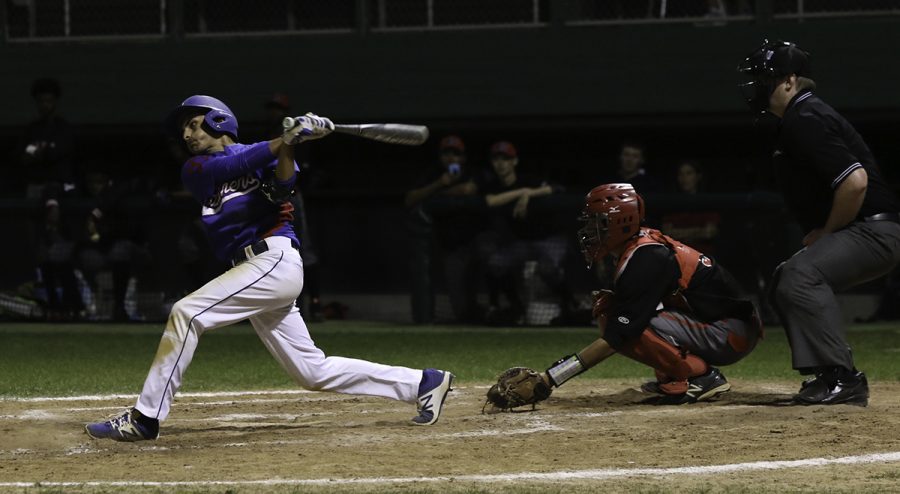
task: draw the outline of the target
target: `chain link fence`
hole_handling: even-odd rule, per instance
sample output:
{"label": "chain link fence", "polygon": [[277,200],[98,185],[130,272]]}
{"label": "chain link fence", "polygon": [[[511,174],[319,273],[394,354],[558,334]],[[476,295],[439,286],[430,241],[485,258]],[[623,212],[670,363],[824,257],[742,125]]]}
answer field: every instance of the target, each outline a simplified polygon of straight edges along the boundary
{"label": "chain link fence", "polygon": [[117,37],[132,36],[162,35],[167,32],[166,11],[166,0],[4,0],[5,4],[6,31],[8,39],[49,38],[63,38],[109,36]]}
{"label": "chain link fence", "polygon": [[491,26],[540,25],[548,22],[550,0],[494,0],[487,2],[480,0],[376,0],[370,3],[371,11],[369,16],[372,29],[414,29]]}
{"label": "chain link fence", "polygon": [[107,38],[301,33],[439,29],[467,29],[483,27],[542,27],[562,19],[564,24],[613,24],[679,22],[718,22],[754,19],[758,16],[773,16],[778,19],[798,19],[831,17],[900,15],[900,0],[519,0],[290,0],[0,0],[0,17],[6,40],[48,40],[103,37]]}
{"label": "chain link fence", "polygon": [[725,19],[740,20],[752,19],[756,11],[756,0],[575,0],[570,20],[573,23],[605,23],[609,24],[630,23],[671,22]]}
{"label": "chain link fence", "polygon": [[881,15],[900,15],[900,0],[774,0],[773,10],[776,18],[799,18],[797,19],[820,17],[842,17],[866,15],[870,16]]}
{"label": "chain link fence", "polygon": [[183,14],[185,34],[277,33],[290,32],[352,31],[356,25],[356,0],[264,0],[260,1],[234,0],[185,0]]}

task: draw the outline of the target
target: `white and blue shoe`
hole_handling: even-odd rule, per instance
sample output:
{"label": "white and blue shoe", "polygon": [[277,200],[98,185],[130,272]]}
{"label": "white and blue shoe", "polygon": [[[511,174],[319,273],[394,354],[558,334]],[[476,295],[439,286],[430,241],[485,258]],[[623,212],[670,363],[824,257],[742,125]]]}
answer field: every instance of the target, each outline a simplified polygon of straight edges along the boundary
{"label": "white and blue shoe", "polygon": [[112,415],[108,421],[86,424],[85,429],[86,433],[91,437],[97,439],[111,439],[123,442],[131,442],[158,439],[158,426],[155,431],[152,428],[140,423],[135,416],[136,410],[131,409],[126,411],[120,415]]}
{"label": "white and blue shoe", "polygon": [[419,386],[419,390],[417,404],[418,415],[411,420],[415,425],[431,425],[437,422],[440,416],[444,402],[448,393],[451,389],[452,382],[455,376],[450,372],[429,368],[423,370],[423,376]]}

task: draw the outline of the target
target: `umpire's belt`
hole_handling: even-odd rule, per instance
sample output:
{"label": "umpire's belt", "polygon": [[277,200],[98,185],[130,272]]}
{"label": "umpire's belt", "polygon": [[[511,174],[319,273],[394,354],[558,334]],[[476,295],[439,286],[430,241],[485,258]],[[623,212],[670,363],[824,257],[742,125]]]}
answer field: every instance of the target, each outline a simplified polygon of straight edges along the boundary
{"label": "umpire's belt", "polygon": [[881,213],[866,217],[864,219],[865,222],[884,221],[889,221],[897,223],[900,223],[900,213],[893,212],[891,213]]}
{"label": "umpire's belt", "polygon": [[271,249],[279,249],[286,250],[295,248],[291,239],[287,237],[279,236],[265,238],[238,250],[232,257],[231,262],[233,267],[251,258],[266,252]]}

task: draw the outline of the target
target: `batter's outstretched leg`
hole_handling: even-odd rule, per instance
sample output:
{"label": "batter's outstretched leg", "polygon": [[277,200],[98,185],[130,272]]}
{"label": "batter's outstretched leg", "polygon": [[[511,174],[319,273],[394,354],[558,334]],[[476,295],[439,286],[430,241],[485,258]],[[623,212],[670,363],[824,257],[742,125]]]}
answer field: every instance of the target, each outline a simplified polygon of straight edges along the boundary
{"label": "batter's outstretched leg", "polygon": [[315,345],[299,312],[294,306],[287,306],[249,318],[257,333],[269,351],[288,373],[302,386],[307,389],[358,395],[378,396],[418,404],[419,416],[413,419],[416,424],[429,425],[437,422],[447,393],[454,377],[451,373],[434,369],[418,370],[400,366],[392,366],[356,359],[334,356],[327,356]]}
{"label": "batter's outstretched leg", "polygon": [[[302,278],[302,262],[296,251],[290,248],[290,241],[285,239],[286,250],[272,249],[231,269],[179,301],[173,306],[168,322],[141,393],[134,408],[109,420],[88,425],[85,430],[93,437],[129,441],[155,439],[158,435],[159,423],[165,420],[184,373],[192,360],[200,336],[206,331],[238,322],[261,312],[292,304],[302,285],[296,282]],[[273,242],[274,247],[281,245]]]}

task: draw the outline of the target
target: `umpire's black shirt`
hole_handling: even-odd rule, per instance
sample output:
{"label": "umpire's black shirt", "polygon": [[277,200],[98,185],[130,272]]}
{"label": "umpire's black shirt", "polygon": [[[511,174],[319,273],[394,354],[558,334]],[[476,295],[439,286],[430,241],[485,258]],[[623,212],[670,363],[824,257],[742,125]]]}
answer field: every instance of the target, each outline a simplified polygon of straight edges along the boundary
{"label": "umpire's black shirt", "polygon": [[859,168],[863,168],[868,176],[868,187],[857,220],[880,213],[900,211],[900,201],[885,182],[868,146],[849,122],[810,91],[801,91],[790,101],[779,126],[774,154],[775,172],[786,201],[805,231],[824,227],[832,206],[834,191],[850,174]]}

